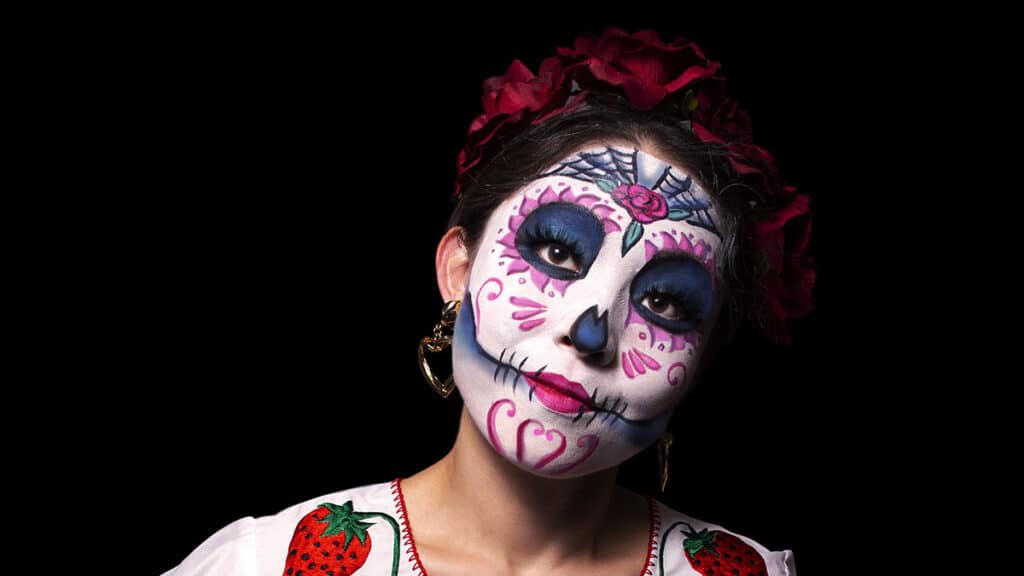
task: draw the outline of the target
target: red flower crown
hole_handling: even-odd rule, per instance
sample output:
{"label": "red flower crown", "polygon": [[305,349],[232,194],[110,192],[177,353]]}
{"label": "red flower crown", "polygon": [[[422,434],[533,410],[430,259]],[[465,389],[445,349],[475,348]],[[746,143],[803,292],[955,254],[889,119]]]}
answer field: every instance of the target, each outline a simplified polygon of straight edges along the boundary
{"label": "red flower crown", "polygon": [[670,96],[681,99],[683,113],[688,114],[692,131],[700,140],[725,147],[727,158],[739,177],[780,208],[758,216],[751,230],[757,258],[754,285],[748,297],[748,314],[765,335],[779,343],[789,343],[787,320],[808,315],[814,307],[811,294],[815,278],[814,264],[807,252],[811,223],[808,196],[785,184],[771,154],[752,143],[749,115],[725,94],[725,79],[717,74],[721,64],[707,59],[696,44],[680,38],[666,44],[651,30],[630,34],[612,27],[596,38],[590,35],[577,38],[572,48],[559,48],[556,55],[543,60],[537,75],[519,60],[514,61],[503,76],[488,78],[483,85],[483,113],[471,122],[465,148],[459,153],[455,191],[456,198],[460,195],[466,173],[497,150],[504,141],[528,127],[578,105],[589,90],[620,90],[637,109],[651,109]]}

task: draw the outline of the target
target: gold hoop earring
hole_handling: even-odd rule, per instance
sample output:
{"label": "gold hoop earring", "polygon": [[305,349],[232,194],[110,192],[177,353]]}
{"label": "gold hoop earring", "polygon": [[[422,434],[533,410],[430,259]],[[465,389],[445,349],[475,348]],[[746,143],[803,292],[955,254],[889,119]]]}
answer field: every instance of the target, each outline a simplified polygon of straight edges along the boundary
{"label": "gold hoop earring", "polygon": [[667,432],[662,434],[658,441],[658,456],[660,472],[660,489],[661,493],[665,492],[669,479],[669,454],[671,446],[673,442],[673,435]]}
{"label": "gold hoop earring", "polygon": [[454,387],[453,376],[449,375],[443,382],[435,376],[428,363],[425,356],[425,350],[434,353],[442,352],[451,345],[452,335],[452,329],[461,306],[461,300],[452,300],[444,304],[440,321],[434,326],[432,335],[427,336],[422,339],[418,348],[418,357],[421,373],[433,389],[443,398],[449,397]]}

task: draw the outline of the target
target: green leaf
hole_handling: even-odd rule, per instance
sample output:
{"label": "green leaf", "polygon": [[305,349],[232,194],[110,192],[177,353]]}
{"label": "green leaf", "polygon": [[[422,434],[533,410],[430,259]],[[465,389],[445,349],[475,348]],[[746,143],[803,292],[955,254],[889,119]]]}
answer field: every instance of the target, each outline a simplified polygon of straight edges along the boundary
{"label": "green leaf", "polygon": [[699,102],[693,90],[688,90],[684,97],[686,111],[690,113],[697,109],[699,105]]}
{"label": "green leaf", "polygon": [[622,253],[623,256],[637,243],[642,236],[644,231],[643,225],[634,220],[630,224],[627,228],[623,236]]}
{"label": "green leaf", "polygon": [[376,514],[372,513],[366,513],[355,511],[351,513],[352,518],[356,520],[364,520],[372,517]]}
{"label": "green leaf", "polygon": [[[354,534],[355,530],[344,530],[345,537],[342,549],[342,551],[346,551],[349,546]],[[336,534],[331,535],[337,535]]]}
{"label": "green leaf", "polygon": [[[366,546],[367,529],[373,526],[373,524],[359,522],[352,525],[352,531],[363,546]],[[346,542],[343,548],[343,550],[347,549],[350,540],[349,531],[346,531]]]}
{"label": "green leaf", "polygon": [[603,192],[610,193],[615,189],[615,183],[608,179],[597,179],[596,183]]}
{"label": "green leaf", "polygon": [[700,540],[692,539],[686,539],[684,542],[684,549],[691,557],[703,549],[703,545]]}
{"label": "green leaf", "polygon": [[668,215],[668,219],[674,221],[678,221],[685,220],[693,214],[689,211],[678,209],[674,209],[669,211]]}
{"label": "green leaf", "polygon": [[684,549],[691,557],[702,550],[706,550],[711,554],[715,556],[720,556],[713,545],[714,538],[718,531],[710,532],[705,528],[696,533],[690,532],[686,533],[688,537],[684,539]]}
{"label": "green leaf", "polygon": [[329,525],[322,531],[321,536],[335,536],[343,532],[345,536],[343,549],[347,549],[353,537],[357,538],[364,546],[366,539],[366,530],[374,524],[361,521],[369,516],[368,514],[355,511],[351,500],[340,506],[332,503],[323,503],[319,506],[325,508],[330,512],[320,522],[325,522]]}

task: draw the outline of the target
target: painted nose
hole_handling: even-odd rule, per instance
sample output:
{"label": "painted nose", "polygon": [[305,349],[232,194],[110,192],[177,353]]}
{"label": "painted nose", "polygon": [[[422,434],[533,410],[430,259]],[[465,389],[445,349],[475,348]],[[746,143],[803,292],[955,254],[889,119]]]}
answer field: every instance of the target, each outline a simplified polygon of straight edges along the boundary
{"label": "painted nose", "polygon": [[570,339],[573,347],[583,354],[593,357],[599,354],[603,356],[606,351],[608,343],[608,312],[599,315],[597,305],[594,305],[581,314],[574,323],[570,332]]}

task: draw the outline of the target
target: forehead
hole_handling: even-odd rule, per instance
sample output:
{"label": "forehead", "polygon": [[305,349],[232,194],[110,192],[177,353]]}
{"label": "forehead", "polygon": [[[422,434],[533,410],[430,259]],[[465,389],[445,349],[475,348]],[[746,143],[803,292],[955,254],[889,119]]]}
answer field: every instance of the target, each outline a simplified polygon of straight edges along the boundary
{"label": "forehead", "polygon": [[557,161],[541,173],[539,177],[506,200],[500,219],[508,218],[509,229],[518,229],[518,224],[538,207],[553,202],[573,203],[587,208],[602,224],[607,237],[619,240],[621,256],[625,258],[638,253],[649,259],[655,253],[665,250],[680,250],[694,255],[711,267],[722,241],[718,225],[718,215],[712,198],[688,172],[679,165],[635,146],[599,145],[578,150]]}
{"label": "forehead", "polygon": [[569,154],[555,162],[541,173],[541,177],[555,174],[567,176],[589,181],[595,181],[601,177],[617,181],[645,185],[652,189],[663,189],[656,183],[669,175],[684,179],[690,176],[689,171],[685,169],[681,163],[669,160],[667,155],[650,148],[641,148],[634,145],[618,144],[601,144],[584,147]]}

